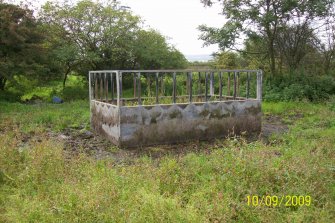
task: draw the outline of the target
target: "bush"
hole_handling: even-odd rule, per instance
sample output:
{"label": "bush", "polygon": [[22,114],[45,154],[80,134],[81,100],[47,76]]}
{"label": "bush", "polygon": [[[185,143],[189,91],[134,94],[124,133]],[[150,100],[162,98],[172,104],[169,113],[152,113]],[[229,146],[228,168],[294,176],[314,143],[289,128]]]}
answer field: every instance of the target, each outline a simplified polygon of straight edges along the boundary
{"label": "bush", "polygon": [[53,96],[61,97],[65,101],[69,101],[88,98],[88,90],[87,81],[84,77],[78,76],[70,75],[67,81],[66,86],[63,90],[62,81],[54,81],[46,83],[42,86],[38,86],[37,83],[32,82],[26,79],[18,79],[19,84],[14,84],[10,83],[6,91],[0,91],[0,101],[17,102],[26,102],[39,100],[45,102],[51,102]]}
{"label": "bush", "polygon": [[325,75],[323,76],[297,75],[292,76],[283,76],[277,77],[271,80],[265,79],[264,100],[269,101],[300,101],[306,99],[310,101],[320,101],[330,99],[331,95],[335,95],[335,77]]}

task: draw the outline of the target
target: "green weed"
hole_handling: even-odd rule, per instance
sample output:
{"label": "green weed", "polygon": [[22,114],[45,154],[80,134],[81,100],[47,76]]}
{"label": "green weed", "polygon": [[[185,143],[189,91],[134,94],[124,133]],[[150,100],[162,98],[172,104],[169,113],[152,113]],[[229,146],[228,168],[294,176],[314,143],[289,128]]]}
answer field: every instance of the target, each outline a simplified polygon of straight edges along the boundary
{"label": "green weed", "polygon": [[[251,142],[238,138],[223,140],[216,140],[215,145],[203,141],[201,145],[207,152],[189,153],[183,156],[174,157],[171,155],[163,157],[158,161],[154,161],[148,156],[137,158],[129,165],[115,163],[112,159],[95,160],[82,153],[70,156],[64,150],[62,144],[44,136],[49,125],[56,129],[66,122],[66,126],[88,122],[88,103],[83,101],[59,105],[42,105],[38,106],[2,103],[0,145],[0,221],[7,222],[330,222],[335,218],[334,153],[335,137],[334,120],[335,112],[326,104],[288,103],[263,103],[263,112],[293,120],[288,133],[280,136],[274,136],[275,143],[267,145],[260,141]],[[246,199],[247,195],[300,195],[312,197],[312,206],[278,207],[255,207],[247,205]],[[43,140],[29,142],[24,150],[20,149],[24,135],[21,128],[32,123],[42,129],[37,133]],[[301,114],[298,119],[293,114]],[[154,151],[160,151],[158,146]]]}

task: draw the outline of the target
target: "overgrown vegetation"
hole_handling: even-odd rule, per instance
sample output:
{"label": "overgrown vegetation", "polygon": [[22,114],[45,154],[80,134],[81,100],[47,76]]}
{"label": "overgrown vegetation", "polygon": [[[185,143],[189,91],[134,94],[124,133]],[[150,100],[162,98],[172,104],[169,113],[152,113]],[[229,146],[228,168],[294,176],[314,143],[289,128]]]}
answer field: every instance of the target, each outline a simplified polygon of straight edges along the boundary
{"label": "overgrown vegetation", "polygon": [[[234,136],[230,138],[208,142],[194,142],[176,146],[186,152],[177,155],[167,152],[172,147],[152,147],[149,151],[168,155],[155,156],[138,148],[138,157],[128,157],[129,163],[116,158],[125,151],[111,146],[106,156],[93,157],[84,144],[77,144],[65,134],[70,131],[94,138],[90,130],[87,76],[88,70],[111,69],[147,69],[184,68],[188,65],[183,55],[166,41],[158,31],[143,29],[141,19],[114,1],[107,3],[83,0],[72,3],[66,2],[47,2],[40,11],[29,10],[29,6],[10,4],[0,0],[0,222],[332,222],[335,218],[335,101],[334,56],[335,52],[333,19],[334,1],[253,1],[223,1],[223,14],[229,17],[228,22],[220,29],[201,26],[203,33],[201,37],[208,44],[219,43],[222,52],[217,53],[213,61],[188,64],[192,68],[215,68],[224,69],[247,68],[264,70],[264,101],[262,105],[264,122],[276,120],[290,130],[280,134],[275,131],[272,135],[254,140]],[[247,196],[310,196],[313,203],[309,206],[271,207],[247,205]],[[156,87],[144,77],[141,81],[144,95],[153,96]],[[327,27],[325,34],[326,42],[322,41],[313,25],[316,18]],[[133,96],[132,78],[124,79],[123,95],[129,97]],[[185,77],[178,77],[177,95],[182,95],[187,93]],[[247,34],[243,48],[236,48],[237,38],[242,33]],[[172,94],[172,79],[167,76],[164,90]],[[61,97],[66,103],[50,104],[53,95]],[[245,78],[241,76],[241,95],[245,93]],[[210,6],[214,0],[200,0]],[[232,47],[238,52],[224,51]],[[255,96],[254,83],[250,95]],[[145,103],[154,103],[153,99],[146,99]],[[218,90],[217,79],[214,88]],[[225,84],[223,91],[228,92]]]}
{"label": "overgrown vegetation", "polygon": [[[263,103],[264,117],[278,117],[291,124],[289,132],[282,135],[274,135],[269,138],[268,145],[261,141],[248,142],[242,138],[234,138],[227,140],[220,140],[210,143],[194,143],[182,146],[198,147],[198,153],[190,152],[183,156],[165,156],[157,160],[147,155],[134,159],[132,164],[115,163],[111,158],[95,160],[83,153],[73,156],[63,149],[63,143],[49,135],[49,131],[61,131],[65,128],[83,125],[81,128],[88,124],[88,106],[86,101],[57,105],[23,105],[16,103],[1,103],[0,164],[0,221],[7,222],[155,222],[209,222],[213,221],[226,222],[329,222],[335,217],[334,153],[335,137],[335,112],[334,101],[320,104],[292,103]],[[313,205],[298,207],[251,207],[246,204],[246,195],[311,195]],[[29,133],[32,137],[27,141],[25,135]]]}
{"label": "overgrown vegetation", "polygon": [[16,5],[0,0],[0,22],[1,26],[0,43],[0,93],[7,92],[20,96],[29,93],[22,86],[29,82],[31,87],[44,87],[55,81],[62,81],[64,89],[70,75],[80,76],[87,78],[88,70],[119,69],[155,69],[184,68],[188,65],[185,57],[175,47],[168,43],[166,38],[155,29],[144,29],[142,20],[130,11],[121,7],[117,1],[106,3],[87,0],[83,0],[75,3],[65,2],[48,2],[43,5],[41,10],[31,10],[29,5]]}

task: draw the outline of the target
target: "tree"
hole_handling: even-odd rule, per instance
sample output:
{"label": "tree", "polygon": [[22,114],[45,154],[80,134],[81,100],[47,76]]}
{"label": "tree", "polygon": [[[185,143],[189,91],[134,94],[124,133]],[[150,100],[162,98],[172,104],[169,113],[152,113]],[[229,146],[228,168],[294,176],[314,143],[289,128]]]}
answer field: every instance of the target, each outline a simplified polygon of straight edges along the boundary
{"label": "tree", "polygon": [[[242,0],[238,1],[234,0],[216,0],[222,3],[222,14],[228,19],[224,26],[220,28],[209,27],[202,25],[198,28],[202,32],[200,39],[204,40],[206,44],[213,44],[218,43],[221,49],[228,48],[238,50],[236,47],[236,41],[242,36],[258,35],[263,37],[267,47],[267,56],[270,62],[270,69],[273,76],[276,72],[276,52],[275,45],[276,37],[278,33],[278,29],[286,24],[304,24],[314,20],[321,19],[329,16],[329,10],[334,3],[334,0],[327,0],[323,1],[313,0],[257,0],[259,1]],[[202,0],[200,1],[206,5],[211,6],[214,1],[212,0]]]}
{"label": "tree", "polygon": [[150,30],[141,30],[137,32],[136,36],[136,40],[134,44],[134,64],[133,68],[146,69],[160,69],[181,68],[185,68],[187,65],[187,61],[183,55],[178,50],[171,46],[166,42],[166,38],[157,31],[152,29]]}
{"label": "tree", "polygon": [[139,17],[135,16],[128,10],[120,9],[118,3],[113,2],[105,4],[88,0],[82,0],[75,4],[47,2],[43,7],[42,16],[46,29],[50,34],[48,39],[56,59],[62,64],[63,70],[63,85],[65,86],[66,79],[68,74],[73,71],[86,75],[88,70],[109,69],[131,69],[135,68],[148,69],[175,68],[185,68],[187,63],[183,55],[177,50],[166,42],[166,38],[158,32],[154,30],[143,30],[141,27],[141,21]]}
{"label": "tree", "polygon": [[54,53],[64,68],[64,85],[68,74],[72,71],[82,72],[85,76],[88,70],[93,69],[120,69],[129,67],[132,60],[132,48],[136,33],[140,28],[140,19],[129,12],[124,10],[120,10],[114,2],[104,5],[101,3],[88,0],[83,0],[73,5],[68,3],[59,4],[52,2],[48,2],[44,5],[41,13],[45,28],[50,31],[49,41],[55,50]]}
{"label": "tree", "polygon": [[232,52],[228,51],[227,52],[223,52],[215,55],[214,61],[217,68],[222,69],[236,69],[238,65],[238,60],[237,62],[238,57],[237,53]]}
{"label": "tree", "polygon": [[335,25],[332,23],[327,25],[326,30],[324,34],[325,36],[326,37],[324,42],[320,41],[316,42],[316,46],[318,50],[321,54],[321,56],[323,60],[323,70],[325,74],[328,74],[333,66],[334,68],[335,56]]}
{"label": "tree", "polygon": [[49,70],[42,64],[45,60],[44,56],[46,52],[43,46],[44,37],[34,16],[32,11],[12,4],[0,3],[0,82],[0,90],[4,90],[8,80],[15,81],[14,76],[17,75],[24,75],[28,78],[34,78],[38,74],[44,74]]}
{"label": "tree", "polygon": [[275,47],[279,54],[281,55],[289,69],[290,73],[297,69],[301,63],[303,59],[307,54],[314,46],[314,42],[317,38],[314,36],[313,29],[311,29],[308,23],[304,23],[306,24],[291,26],[281,26],[278,30],[277,35],[275,39],[276,46]]}

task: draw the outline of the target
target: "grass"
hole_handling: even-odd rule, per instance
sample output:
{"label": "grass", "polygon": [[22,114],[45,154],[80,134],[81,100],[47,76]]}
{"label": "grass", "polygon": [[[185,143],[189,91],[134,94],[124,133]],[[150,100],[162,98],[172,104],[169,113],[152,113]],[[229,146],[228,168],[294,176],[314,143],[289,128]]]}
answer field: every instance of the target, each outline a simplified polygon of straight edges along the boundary
{"label": "grass", "polygon": [[0,102],[0,114],[1,120],[0,127],[7,128],[11,128],[15,126],[25,133],[33,132],[37,130],[41,132],[51,129],[55,131],[60,131],[66,128],[89,128],[89,105],[88,100],[80,100],[76,101],[72,101],[61,104],[40,103],[40,104],[27,105],[19,103],[14,103]]}
{"label": "grass", "polygon": [[[192,153],[177,157],[171,155],[155,160],[145,156],[135,159],[132,165],[117,164],[111,159],[96,160],[82,153],[68,157],[62,144],[47,136],[48,131],[60,131],[69,127],[88,128],[89,106],[87,101],[77,101],[58,105],[47,104],[33,105],[25,105],[13,103],[0,103],[0,222],[332,222],[335,217],[335,111],[334,100],[324,104],[296,103],[289,102],[281,103],[263,103],[263,112],[267,115],[275,115],[290,121],[290,132],[271,137],[268,145],[261,141],[249,142],[243,139],[237,138],[226,140],[218,140],[214,143],[201,143],[204,152]],[[247,205],[246,199],[247,195],[300,195],[312,197],[312,205],[297,207],[255,207]],[[21,145],[24,135],[29,133],[42,139],[32,140],[24,150]]]}

